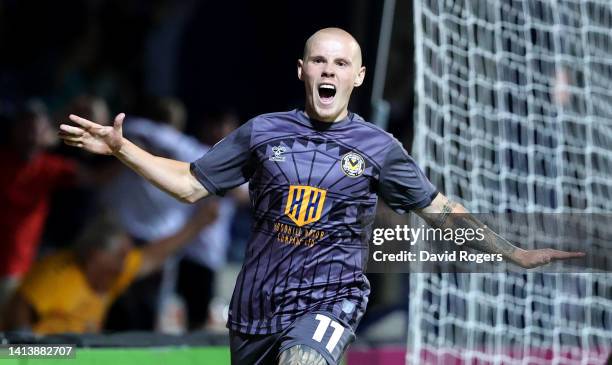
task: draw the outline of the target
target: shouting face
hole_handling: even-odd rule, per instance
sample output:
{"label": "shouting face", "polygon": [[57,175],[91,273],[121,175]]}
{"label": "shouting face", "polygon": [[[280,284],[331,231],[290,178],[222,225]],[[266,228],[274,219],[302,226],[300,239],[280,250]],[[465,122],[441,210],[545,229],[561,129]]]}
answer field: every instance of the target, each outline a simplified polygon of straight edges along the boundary
{"label": "shouting face", "polygon": [[307,40],[305,47],[303,59],[298,60],[298,78],[304,82],[306,97],[306,112],[309,117],[320,121],[333,122],[344,119],[348,112],[348,105],[353,88],[361,85],[365,75],[365,69],[362,65],[360,47],[353,37],[349,33],[337,28],[327,28],[317,32]]}

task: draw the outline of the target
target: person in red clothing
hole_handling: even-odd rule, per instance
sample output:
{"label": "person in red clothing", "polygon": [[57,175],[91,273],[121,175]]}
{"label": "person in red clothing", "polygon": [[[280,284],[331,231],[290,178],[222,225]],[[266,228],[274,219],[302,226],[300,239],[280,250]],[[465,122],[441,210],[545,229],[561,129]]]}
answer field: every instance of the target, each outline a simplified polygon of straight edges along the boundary
{"label": "person in red clothing", "polygon": [[51,126],[45,106],[41,102],[30,101],[8,123],[7,141],[0,149],[0,157],[3,167],[0,171],[0,323],[2,319],[3,306],[19,282],[20,278],[27,272],[35,258],[49,208],[49,202],[52,192],[59,187],[71,184],[75,181],[77,168],[73,162],[62,157],[46,152],[47,147],[55,143],[57,138]]}

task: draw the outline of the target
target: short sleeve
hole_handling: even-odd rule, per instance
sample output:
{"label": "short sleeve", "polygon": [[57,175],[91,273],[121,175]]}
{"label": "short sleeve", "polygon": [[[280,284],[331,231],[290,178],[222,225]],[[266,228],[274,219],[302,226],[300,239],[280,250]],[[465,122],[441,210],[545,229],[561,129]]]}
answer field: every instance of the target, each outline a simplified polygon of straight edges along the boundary
{"label": "short sleeve", "polygon": [[131,283],[135,280],[142,265],[142,250],[138,249],[132,249],[128,254],[125,259],[122,272],[119,276],[115,281],[110,291],[110,295],[113,299],[117,297],[128,288]]}
{"label": "short sleeve", "polygon": [[380,175],[378,187],[378,194],[392,209],[401,214],[414,209],[424,208],[430,204],[438,192],[413,159],[396,140],[392,144],[387,153]]}
{"label": "short sleeve", "polygon": [[253,172],[250,149],[250,145],[252,126],[252,120],[235,130],[225,138],[216,144],[205,154],[199,159],[191,163],[190,169],[192,173],[201,184],[212,194],[223,195],[226,191],[238,186],[248,181]]}

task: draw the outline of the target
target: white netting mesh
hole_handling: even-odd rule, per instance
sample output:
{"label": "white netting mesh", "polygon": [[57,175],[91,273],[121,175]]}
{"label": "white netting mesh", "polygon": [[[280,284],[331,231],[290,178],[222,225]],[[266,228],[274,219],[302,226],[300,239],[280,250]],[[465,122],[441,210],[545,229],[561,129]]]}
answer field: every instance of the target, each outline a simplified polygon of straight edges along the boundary
{"label": "white netting mesh", "polygon": [[[612,0],[423,0],[414,2],[416,58],[417,123],[415,127],[414,155],[438,189],[475,212],[612,212]],[[599,364],[604,362],[612,342],[612,274],[529,274],[456,275],[452,274],[412,274],[411,286],[408,360],[409,364],[430,363],[446,364],[466,360],[470,363],[521,364]]]}

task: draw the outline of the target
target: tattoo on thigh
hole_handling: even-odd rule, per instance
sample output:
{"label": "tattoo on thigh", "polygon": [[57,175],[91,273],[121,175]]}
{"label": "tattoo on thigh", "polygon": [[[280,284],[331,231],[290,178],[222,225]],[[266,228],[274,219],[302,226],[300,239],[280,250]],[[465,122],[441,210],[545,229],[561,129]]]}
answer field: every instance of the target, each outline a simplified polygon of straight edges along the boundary
{"label": "tattoo on thigh", "polygon": [[296,345],[282,352],[279,359],[279,365],[327,365],[327,362],[323,356],[318,352],[312,348],[307,346],[300,345]]}

